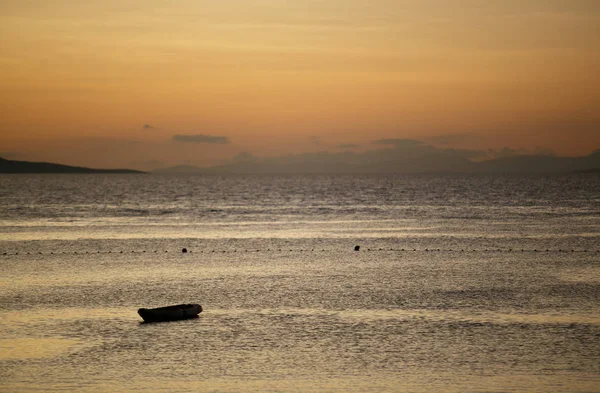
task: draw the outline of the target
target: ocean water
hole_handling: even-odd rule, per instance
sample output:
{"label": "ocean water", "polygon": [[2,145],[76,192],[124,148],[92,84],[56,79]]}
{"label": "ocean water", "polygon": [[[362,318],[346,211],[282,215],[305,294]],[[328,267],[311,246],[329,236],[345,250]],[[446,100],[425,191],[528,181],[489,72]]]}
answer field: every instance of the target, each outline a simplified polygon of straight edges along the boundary
{"label": "ocean water", "polygon": [[[0,392],[84,391],[89,392],[600,392],[600,176],[580,175],[228,176],[93,175],[0,175]],[[194,301],[205,307],[199,319],[143,325],[136,312],[139,307],[154,307]]]}

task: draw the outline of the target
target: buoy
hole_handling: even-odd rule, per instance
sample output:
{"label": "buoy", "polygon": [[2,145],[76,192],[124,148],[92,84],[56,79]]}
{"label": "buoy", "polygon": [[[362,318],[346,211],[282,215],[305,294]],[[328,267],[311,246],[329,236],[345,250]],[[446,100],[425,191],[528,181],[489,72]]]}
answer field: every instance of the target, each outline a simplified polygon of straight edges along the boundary
{"label": "buoy", "polygon": [[185,248],[183,248],[182,251],[182,253],[187,253],[187,249]]}

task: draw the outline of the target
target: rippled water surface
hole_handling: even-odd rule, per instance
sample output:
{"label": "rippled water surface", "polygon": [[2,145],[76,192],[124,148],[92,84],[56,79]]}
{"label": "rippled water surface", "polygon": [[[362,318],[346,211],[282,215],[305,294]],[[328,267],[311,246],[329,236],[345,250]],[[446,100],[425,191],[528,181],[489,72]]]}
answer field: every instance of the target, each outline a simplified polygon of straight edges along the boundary
{"label": "rippled water surface", "polygon": [[[147,175],[2,175],[0,181],[0,391],[159,392],[466,392],[600,392],[600,179],[596,176],[413,176],[167,177]],[[136,309],[196,301],[205,308],[199,319],[143,325]]]}

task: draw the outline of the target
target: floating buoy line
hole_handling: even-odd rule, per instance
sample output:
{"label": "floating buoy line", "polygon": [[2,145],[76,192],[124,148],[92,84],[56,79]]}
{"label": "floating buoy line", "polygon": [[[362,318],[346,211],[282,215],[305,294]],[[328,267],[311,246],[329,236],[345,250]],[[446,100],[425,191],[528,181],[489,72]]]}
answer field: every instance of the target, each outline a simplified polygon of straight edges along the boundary
{"label": "floating buoy line", "polygon": [[[69,254],[73,255],[90,254],[136,254],[151,253],[155,254],[162,253],[175,253],[188,254],[197,253],[202,254],[207,253],[266,253],[291,253],[296,252],[300,253],[313,252],[339,252],[339,249],[317,249],[313,248],[309,249],[272,248],[264,249],[235,249],[221,250],[213,249],[194,251],[188,248],[184,248],[178,251],[174,250],[137,250],[79,251],[21,252],[0,251],[0,255],[5,256],[28,255],[58,255]],[[360,248],[360,246],[355,246],[352,252],[352,248],[347,249],[349,253],[389,252],[412,253],[418,252],[425,253],[555,253],[596,253],[600,254],[600,249],[593,250],[583,249],[515,249],[511,248],[507,249],[498,248],[490,249],[455,248],[451,249],[431,248],[418,249],[414,248]]]}

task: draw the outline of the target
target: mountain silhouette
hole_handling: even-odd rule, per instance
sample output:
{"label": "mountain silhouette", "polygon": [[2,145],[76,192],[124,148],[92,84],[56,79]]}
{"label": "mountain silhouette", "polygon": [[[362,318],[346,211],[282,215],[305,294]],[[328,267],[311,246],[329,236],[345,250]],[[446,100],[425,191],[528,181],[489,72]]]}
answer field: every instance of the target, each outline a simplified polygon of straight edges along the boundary
{"label": "mountain silhouette", "polygon": [[0,173],[40,173],[38,174],[51,173],[143,173],[145,172],[127,169],[94,169],[85,167],[71,166],[52,163],[9,160],[0,158]]}
{"label": "mountain silhouette", "polygon": [[451,149],[427,149],[411,151],[391,148],[375,150],[359,153],[346,152],[340,153],[330,153],[326,152],[264,158],[250,157],[243,159],[236,159],[229,163],[217,166],[202,168],[191,166],[178,166],[154,171],[158,173],[252,174],[313,174],[324,173],[329,174],[404,173],[564,173],[590,171],[600,168],[600,149],[588,155],[580,157],[560,157],[549,155],[519,155],[476,161],[469,158],[474,153]]}

